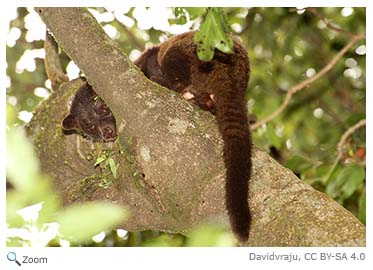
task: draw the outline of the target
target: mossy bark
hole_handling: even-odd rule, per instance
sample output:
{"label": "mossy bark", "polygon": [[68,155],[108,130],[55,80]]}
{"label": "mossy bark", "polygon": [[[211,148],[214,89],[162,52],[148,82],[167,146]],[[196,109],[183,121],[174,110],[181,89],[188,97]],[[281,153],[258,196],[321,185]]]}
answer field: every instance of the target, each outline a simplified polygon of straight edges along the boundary
{"label": "mossy bark", "polygon": [[[194,107],[174,93],[147,80],[106,34],[86,9],[78,8],[36,8],[60,45],[86,75],[89,82],[111,109],[117,121],[119,139],[111,144],[97,143],[87,140],[78,135],[64,135],[59,125],[67,111],[67,101],[82,82],[78,80],[65,83],[38,108],[28,128],[28,134],[33,141],[45,172],[53,176],[57,192],[61,194],[65,205],[90,200],[104,200],[123,205],[131,211],[131,217],[122,224],[128,230],[157,230],[186,233],[201,222],[218,217],[228,225],[224,201],[224,167],[222,159],[222,142],[213,116]],[[315,190],[300,180],[290,171],[279,164],[265,153],[254,147],[253,156],[253,173],[250,185],[250,201],[253,217],[253,222],[248,246],[365,246],[365,227],[350,213],[325,195]],[[95,166],[96,158],[103,155],[113,158],[118,169],[116,179],[105,163]]]}

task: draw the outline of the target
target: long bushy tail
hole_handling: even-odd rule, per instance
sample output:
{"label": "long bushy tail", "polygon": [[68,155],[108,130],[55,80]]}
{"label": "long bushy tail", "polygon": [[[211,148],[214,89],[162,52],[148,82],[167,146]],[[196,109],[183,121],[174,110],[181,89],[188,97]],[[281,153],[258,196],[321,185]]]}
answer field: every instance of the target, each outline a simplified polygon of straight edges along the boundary
{"label": "long bushy tail", "polygon": [[249,140],[232,134],[223,135],[224,139],[224,157],[226,168],[226,204],[229,215],[231,225],[233,231],[240,241],[244,242],[248,240],[251,218],[248,203],[248,186],[251,168],[250,159],[250,144]]}
{"label": "long bushy tail", "polygon": [[220,65],[226,76],[222,76],[219,81],[214,92],[218,125],[224,141],[224,158],[226,169],[226,205],[228,212],[232,229],[235,234],[242,243],[248,240],[251,218],[248,201],[248,197],[249,183],[251,171],[251,151],[252,143],[247,114],[245,93],[249,77],[249,64],[246,52],[236,51],[234,58],[230,63]]}

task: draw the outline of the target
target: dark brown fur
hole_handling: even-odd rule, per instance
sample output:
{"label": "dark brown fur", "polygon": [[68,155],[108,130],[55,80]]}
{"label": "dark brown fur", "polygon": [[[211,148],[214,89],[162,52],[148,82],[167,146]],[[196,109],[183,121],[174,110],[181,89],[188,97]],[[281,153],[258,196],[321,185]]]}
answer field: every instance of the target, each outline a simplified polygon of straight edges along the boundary
{"label": "dark brown fur", "polygon": [[116,130],[116,123],[112,113],[101,98],[99,98],[90,85],[87,82],[79,88],[75,95],[70,108],[69,114],[63,119],[62,126],[65,132],[75,131],[91,138],[95,140],[111,141],[115,140],[117,135]]}
{"label": "dark brown fur", "polygon": [[226,54],[216,51],[213,60],[209,62],[203,62],[198,59],[196,53],[196,46],[193,41],[194,32],[189,32],[173,37],[156,47],[146,50],[135,63],[148,78],[162,85],[189,97],[198,106],[216,115],[219,128],[224,141],[224,158],[226,169],[226,204],[230,219],[232,230],[241,241],[248,240],[251,218],[248,203],[248,187],[251,171],[251,135],[248,120],[245,94],[250,74],[249,61],[246,51],[238,40],[234,40],[234,54]]}

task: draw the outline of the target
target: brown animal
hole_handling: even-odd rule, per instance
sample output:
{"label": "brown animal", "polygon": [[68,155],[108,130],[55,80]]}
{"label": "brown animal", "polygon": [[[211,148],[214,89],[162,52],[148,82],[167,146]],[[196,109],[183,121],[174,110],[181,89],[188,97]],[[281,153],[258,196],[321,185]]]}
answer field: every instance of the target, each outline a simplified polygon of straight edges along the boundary
{"label": "brown animal", "polygon": [[77,132],[94,140],[113,141],[117,138],[115,119],[110,109],[106,105],[102,99],[98,97],[90,85],[87,82],[79,88],[75,95],[70,108],[69,114],[63,119],[62,126],[66,133],[73,131]]}
{"label": "brown animal", "polygon": [[201,108],[216,115],[219,129],[224,141],[224,158],[226,169],[226,204],[231,223],[232,229],[240,241],[248,240],[251,218],[248,203],[248,187],[251,171],[251,134],[249,126],[246,105],[246,90],[250,73],[249,60],[246,51],[237,39],[234,40],[234,54],[225,54],[216,50],[213,60],[205,63],[197,58],[197,48],[193,40],[195,32],[188,32],[174,37],[144,52],[135,63],[149,79],[182,94],[185,98],[190,100]]}

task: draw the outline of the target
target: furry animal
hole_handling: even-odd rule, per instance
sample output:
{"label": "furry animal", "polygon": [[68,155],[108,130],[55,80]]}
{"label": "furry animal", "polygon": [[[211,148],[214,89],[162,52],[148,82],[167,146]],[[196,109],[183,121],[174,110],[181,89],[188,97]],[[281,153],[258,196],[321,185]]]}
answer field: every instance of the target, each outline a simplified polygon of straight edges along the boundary
{"label": "furry animal", "polygon": [[113,141],[115,140],[117,136],[115,119],[110,109],[106,105],[102,99],[98,97],[90,85],[86,81],[78,90],[73,98],[69,113],[63,120],[62,123],[63,130],[68,133],[73,131],[77,132],[94,140],[102,140],[106,142]]}
{"label": "furry animal", "polygon": [[250,71],[249,60],[245,49],[238,40],[234,38],[234,54],[226,54],[216,50],[213,60],[205,63],[197,58],[197,48],[194,42],[194,32],[188,32],[183,34],[177,35],[158,45],[145,51],[135,62],[135,63],[149,79],[182,94],[186,98],[203,109],[213,113],[216,117],[220,132],[224,141],[224,158],[226,170],[226,204],[232,229],[240,241],[244,242],[248,239],[251,220],[248,202],[248,191],[251,172],[251,152],[252,142],[246,106],[246,89],[248,84]]}

